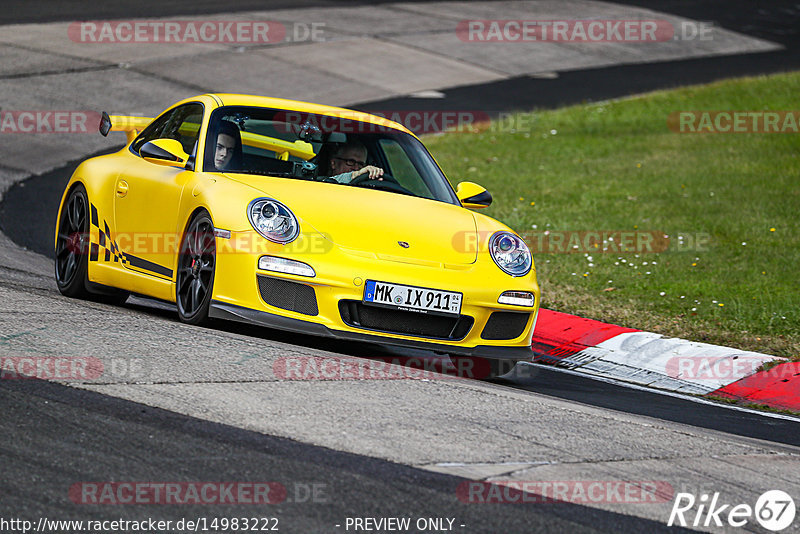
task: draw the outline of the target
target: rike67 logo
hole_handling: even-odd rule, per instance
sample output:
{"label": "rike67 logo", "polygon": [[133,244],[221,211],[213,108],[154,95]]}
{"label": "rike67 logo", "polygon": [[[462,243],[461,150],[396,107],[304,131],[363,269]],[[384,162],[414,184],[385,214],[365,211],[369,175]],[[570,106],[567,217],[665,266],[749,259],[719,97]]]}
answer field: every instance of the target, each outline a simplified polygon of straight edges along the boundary
{"label": "rike67 logo", "polygon": [[740,504],[734,505],[721,502],[719,492],[715,492],[712,497],[705,493],[698,499],[691,493],[677,493],[667,526],[678,525],[684,527],[744,527],[754,519],[765,529],[774,532],[780,532],[792,525],[796,514],[796,509],[794,501],[786,492],[779,490],[770,490],[760,495],[754,506],[747,504]]}

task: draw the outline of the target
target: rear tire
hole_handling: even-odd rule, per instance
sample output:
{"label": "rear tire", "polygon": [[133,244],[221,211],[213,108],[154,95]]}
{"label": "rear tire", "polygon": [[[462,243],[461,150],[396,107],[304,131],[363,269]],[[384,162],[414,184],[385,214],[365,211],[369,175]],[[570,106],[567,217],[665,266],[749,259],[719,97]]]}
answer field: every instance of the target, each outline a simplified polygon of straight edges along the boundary
{"label": "rear tire", "polygon": [[87,289],[87,278],[90,241],[89,236],[89,207],[87,194],[83,185],[79,184],[73,188],[62,207],[57,227],[57,236],[55,250],[55,277],[59,291],[64,295],[71,298],[87,298],[91,295]]}
{"label": "rear tire", "polygon": [[183,238],[180,249],[176,282],[176,302],[178,309],[179,319],[184,323],[198,325],[205,323],[208,319],[216,265],[216,245],[213,223],[208,213],[204,211],[197,214],[191,221]]}

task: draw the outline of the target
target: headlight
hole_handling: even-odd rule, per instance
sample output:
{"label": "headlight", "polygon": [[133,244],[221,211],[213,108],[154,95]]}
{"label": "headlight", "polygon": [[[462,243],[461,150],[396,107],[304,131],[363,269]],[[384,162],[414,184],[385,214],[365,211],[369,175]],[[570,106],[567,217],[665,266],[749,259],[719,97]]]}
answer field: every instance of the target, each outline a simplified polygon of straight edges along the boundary
{"label": "headlight", "polygon": [[299,225],[296,218],[289,208],[274,199],[266,198],[253,200],[248,207],[248,217],[251,224],[258,233],[270,241],[283,244],[293,241],[299,235]]}
{"label": "headlight", "polygon": [[524,276],[530,271],[532,264],[532,259],[530,251],[524,241],[515,234],[508,232],[497,232],[490,238],[489,247],[492,258],[497,265],[505,272],[513,276]]}

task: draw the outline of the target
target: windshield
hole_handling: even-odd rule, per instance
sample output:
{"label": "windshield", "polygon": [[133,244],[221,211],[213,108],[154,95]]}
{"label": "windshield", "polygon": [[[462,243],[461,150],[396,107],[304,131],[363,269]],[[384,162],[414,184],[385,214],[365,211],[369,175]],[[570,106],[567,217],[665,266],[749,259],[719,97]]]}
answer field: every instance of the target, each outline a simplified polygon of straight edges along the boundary
{"label": "windshield", "polygon": [[216,109],[210,118],[203,167],[205,172],[230,172],[296,179],[312,180],[353,187],[363,187],[431,199],[458,205],[458,200],[442,172],[423,145],[412,135],[384,126],[354,120],[351,115],[329,116],[274,109],[229,106]]}

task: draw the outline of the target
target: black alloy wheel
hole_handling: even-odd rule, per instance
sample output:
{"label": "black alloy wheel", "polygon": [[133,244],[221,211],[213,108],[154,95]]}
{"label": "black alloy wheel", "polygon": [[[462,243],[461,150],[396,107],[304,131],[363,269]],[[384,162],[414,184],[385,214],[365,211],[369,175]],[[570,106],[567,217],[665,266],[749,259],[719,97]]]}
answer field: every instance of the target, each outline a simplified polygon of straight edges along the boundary
{"label": "black alloy wheel", "polygon": [[57,235],[55,251],[55,275],[58,288],[63,295],[74,298],[85,298],[89,296],[86,286],[89,249],[90,245],[89,234],[89,205],[86,191],[82,184],[78,184],[72,190],[62,208],[57,230]]}
{"label": "black alloy wheel", "polygon": [[180,321],[185,323],[197,325],[205,322],[208,318],[214,278],[216,261],[216,245],[213,222],[207,212],[201,212],[193,218],[187,229],[181,245],[176,284],[176,298]]}

